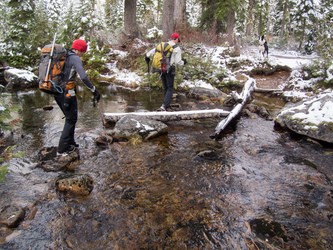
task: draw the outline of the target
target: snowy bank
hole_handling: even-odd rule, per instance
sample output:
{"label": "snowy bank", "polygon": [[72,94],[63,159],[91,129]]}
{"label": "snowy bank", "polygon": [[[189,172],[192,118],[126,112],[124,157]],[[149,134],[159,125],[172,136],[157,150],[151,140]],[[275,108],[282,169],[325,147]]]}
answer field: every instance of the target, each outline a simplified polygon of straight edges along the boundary
{"label": "snowy bank", "polygon": [[333,93],[331,89],[329,89],[318,95],[301,102],[296,105],[292,107],[287,107],[278,115],[276,119],[276,123],[283,127],[286,127],[295,132],[301,134],[326,142],[333,143]]}

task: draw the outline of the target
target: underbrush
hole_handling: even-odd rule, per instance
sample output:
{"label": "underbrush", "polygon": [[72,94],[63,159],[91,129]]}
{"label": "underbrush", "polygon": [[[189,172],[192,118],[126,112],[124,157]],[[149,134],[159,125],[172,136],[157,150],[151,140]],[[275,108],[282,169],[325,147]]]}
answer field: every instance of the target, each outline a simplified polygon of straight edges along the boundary
{"label": "underbrush", "polygon": [[311,63],[312,64],[305,65],[302,67],[302,71],[301,72],[303,80],[317,79],[316,80],[316,87],[321,88],[327,89],[328,88],[333,88],[333,80],[332,75],[333,77],[333,71],[332,62],[329,61],[331,60],[318,61],[320,60],[316,60]]}

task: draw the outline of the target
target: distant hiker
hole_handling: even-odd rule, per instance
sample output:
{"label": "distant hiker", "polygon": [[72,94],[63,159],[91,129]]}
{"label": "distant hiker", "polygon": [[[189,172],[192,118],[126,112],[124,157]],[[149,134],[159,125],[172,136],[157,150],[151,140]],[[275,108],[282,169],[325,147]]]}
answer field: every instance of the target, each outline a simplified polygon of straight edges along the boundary
{"label": "distant hiker", "polygon": [[265,56],[265,52],[268,58],[268,46],[267,42],[264,38],[264,36],[263,36],[259,38],[259,52],[260,56],[264,57]]}
{"label": "distant hiker", "polygon": [[[171,105],[171,101],[174,89],[175,66],[182,66],[187,63],[186,59],[182,59],[181,53],[181,49],[177,45],[178,42],[180,42],[179,36],[177,33],[173,33],[168,43],[161,43],[155,48],[146,53],[145,59],[148,65],[150,61],[150,57],[153,57],[153,62],[152,64],[153,72],[159,72],[162,81],[164,92],[164,100],[162,106],[157,111],[172,111]],[[159,66],[153,66],[157,64]],[[154,62],[159,62],[159,64]],[[158,60],[155,58],[159,58]]]}
{"label": "distant hiker", "polygon": [[100,93],[91,82],[86,74],[82,64],[81,58],[87,50],[87,44],[84,40],[78,39],[73,42],[71,50],[68,51],[65,63],[64,70],[62,78],[62,83],[72,83],[67,85],[63,89],[63,93],[54,94],[54,98],[65,116],[65,122],[64,126],[57,150],[59,154],[66,154],[71,152],[75,150],[79,145],[75,143],[74,137],[75,127],[78,117],[78,110],[76,94],[76,86],[74,81],[78,72],[80,78],[83,82],[92,92],[94,97],[98,102],[100,98]]}

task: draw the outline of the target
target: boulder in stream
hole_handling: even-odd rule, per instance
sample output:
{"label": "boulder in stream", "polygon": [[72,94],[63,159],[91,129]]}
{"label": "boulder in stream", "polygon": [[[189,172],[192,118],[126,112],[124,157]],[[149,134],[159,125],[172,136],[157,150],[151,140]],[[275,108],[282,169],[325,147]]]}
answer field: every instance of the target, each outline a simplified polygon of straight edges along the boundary
{"label": "boulder in stream", "polygon": [[25,212],[24,208],[21,207],[16,205],[5,205],[0,211],[0,224],[3,225],[8,226],[6,227],[12,228],[16,227],[25,216]]}
{"label": "boulder in stream", "polygon": [[203,99],[204,97],[213,98],[217,98],[226,99],[228,95],[219,90],[215,88],[214,89],[199,87],[193,87],[195,88],[191,88],[187,94],[187,97],[192,98],[199,99]]}
{"label": "boulder in stream", "polygon": [[299,134],[307,136],[324,142],[333,143],[333,94],[332,90],[328,90],[318,95],[290,106],[286,106],[286,108],[280,112],[275,121],[276,124],[284,128],[287,128]]}
{"label": "boulder in stream", "polygon": [[41,168],[45,171],[50,172],[55,172],[65,170],[72,170],[79,162],[80,157],[79,155],[79,151],[80,150],[76,149],[71,153],[67,155],[63,156],[57,156],[57,148],[55,147],[52,147],[48,148],[43,148],[38,154],[40,162],[37,163],[36,168]]}
{"label": "boulder in stream", "polygon": [[135,136],[140,135],[143,139],[148,140],[152,138],[157,137],[163,134],[166,134],[168,129],[167,125],[159,121],[154,120],[139,116],[135,115],[126,115],[119,120],[116,124],[113,130],[113,139],[129,138]]}
{"label": "boulder in stream", "polygon": [[4,71],[4,77],[7,83],[7,86],[6,86],[8,90],[23,90],[31,88],[37,88],[38,86],[38,77],[33,73],[29,71],[19,69],[11,68]]}
{"label": "boulder in stream", "polygon": [[55,183],[57,190],[64,192],[69,192],[76,195],[89,195],[93,189],[94,187],[94,182],[92,178],[87,174],[80,174],[82,175],[77,175],[60,177]]}

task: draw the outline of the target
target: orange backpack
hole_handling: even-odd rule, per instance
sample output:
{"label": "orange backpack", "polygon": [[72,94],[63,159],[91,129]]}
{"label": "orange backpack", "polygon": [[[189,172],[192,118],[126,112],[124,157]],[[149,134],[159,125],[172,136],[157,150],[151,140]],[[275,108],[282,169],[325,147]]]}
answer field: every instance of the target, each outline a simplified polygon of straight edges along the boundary
{"label": "orange backpack", "polygon": [[[54,45],[53,55],[51,55],[53,44],[48,44],[43,47],[41,51],[42,55],[41,61],[39,65],[39,89],[45,92],[50,94],[63,93],[63,88],[67,85],[64,83],[62,83],[62,78],[64,66],[67,54],[67,50],[58,44]],[[49,73],[46,72],[49,71]],[[50,62],[51,59],[51,64]]]}

